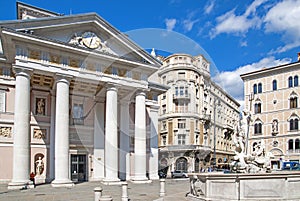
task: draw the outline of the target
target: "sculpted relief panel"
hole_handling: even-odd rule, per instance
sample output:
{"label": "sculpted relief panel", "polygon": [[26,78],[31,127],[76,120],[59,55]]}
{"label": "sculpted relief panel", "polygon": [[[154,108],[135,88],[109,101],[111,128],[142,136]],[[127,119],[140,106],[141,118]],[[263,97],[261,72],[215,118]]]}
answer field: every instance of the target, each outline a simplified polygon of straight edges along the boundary
{"label": "sculpted relief panel", "polygon": [[45,129],[36,129],[36,127],[33,131],[33,138],[36,139],[40,140],[41,139],[46,139],[47,135],[47,130]]}
{"label": "sculpted relief panel", "polygon": [[1,126],[0,129],[0,136],[6,138],[11,138],[12,136],[12,128],[10,127],[5,127]]}

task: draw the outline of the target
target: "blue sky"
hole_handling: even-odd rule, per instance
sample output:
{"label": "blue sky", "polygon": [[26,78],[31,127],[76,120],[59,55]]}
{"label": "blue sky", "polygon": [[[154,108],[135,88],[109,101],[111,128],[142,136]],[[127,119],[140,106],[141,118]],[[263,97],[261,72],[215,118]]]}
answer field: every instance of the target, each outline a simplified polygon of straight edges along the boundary
{"label": "blue sky", "polygon": [[[220,84],[226,91],[242,103],[243,97],[243,84],[239,76],[240,74],[265,67],[275,66],[281,64],[297,61],[297,54],[300,50],[300,0],[274,0],[270,1],[264,0],[180,0],[159,0],[145,1],[129,0],[125,1],[121,0],[25,0],[21,2],[66,15],[90,12],[97,13],[120,31],[125,32],[144,49],[154,48],[158,50],[182,52],[193,54],[203,54],[203,51],[218,71],[214,75],[214,80]],[[16,18],[16,0],[2,0],[0,4],[0,20],[10,20]],[[171,32],[173,41],[165,44],[163,39],[155,40],[162,30]],[[192,45],[183,45],[179,42],[182,38],[186,41],[190,41]],[[191,51],[193,44],[196,44],[202,48]]]}

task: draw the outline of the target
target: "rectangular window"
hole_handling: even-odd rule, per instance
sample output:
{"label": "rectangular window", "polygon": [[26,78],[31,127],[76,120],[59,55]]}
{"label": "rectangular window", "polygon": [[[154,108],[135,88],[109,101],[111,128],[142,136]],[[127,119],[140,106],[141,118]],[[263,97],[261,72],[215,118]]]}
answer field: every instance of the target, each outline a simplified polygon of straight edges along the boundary
{"label": "rectangular window", "polygon": [[166,114],[166,105],[162,105],[162,114]]}
{"label": "rectangular window", "polygon": [[167,130],[167,126],[166,121],[162,121],[162,130]]}
{"label": "rectangular window", "polygon": [[178,87],[175,87],[175,95],[178,96],[179,92]]}
{"label": "rectangular window", "polygon": [[166,138],[165,134],[163,137],[162,135],[162,145],[165,146],[167,141]]}
{"label": "rectangular window", "polygon": [[180,87],[180,96],[183,96],[184,94],[184,87]]}
{"label": "rectangular window", "polygon": [[4,90],[0,90],[0,112],[5,112],[6,104],[6,92]]}
{"label": "rectangular window", "polygon": [[178,145],[185,145],[186,144],[185,141],[186,135],[184,134],[178,134]]}
{"label": "rectangular window", "polygon": [[80,125],[84,124],[83,111],[84,113],[83,108],[83,104],[74,103],[73,106],[73,123],[76,124],[80,124]]}
{"label": "rectangular window", "polygon": [[181,129],[185,129],[186,127],[186,120],[184,119],[178,119],[178,128]]}

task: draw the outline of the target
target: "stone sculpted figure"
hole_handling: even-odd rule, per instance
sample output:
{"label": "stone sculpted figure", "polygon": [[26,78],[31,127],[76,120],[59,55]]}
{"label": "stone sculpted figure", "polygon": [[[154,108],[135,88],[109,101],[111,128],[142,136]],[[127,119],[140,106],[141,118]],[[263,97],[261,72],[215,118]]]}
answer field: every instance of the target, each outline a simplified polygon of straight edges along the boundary
{"label": "stone sculpted figure", "polygon": [[37,105],[37,114],[42,115],[46,114],[45,113],[45,105],[44,98],[43,100],[42,98],[38,100]]}
{"label": "stone sculpted figure", "polygon": [[41,157],[38,157],[38,160],[34,163],[36,163],[36,175],[41,175],[43,173],[44,165],[43,161]]}

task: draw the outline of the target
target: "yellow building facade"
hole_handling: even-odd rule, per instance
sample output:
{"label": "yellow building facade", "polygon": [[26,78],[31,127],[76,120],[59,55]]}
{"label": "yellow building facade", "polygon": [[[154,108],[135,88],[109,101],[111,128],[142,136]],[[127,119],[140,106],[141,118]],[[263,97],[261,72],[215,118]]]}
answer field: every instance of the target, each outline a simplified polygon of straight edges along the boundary
{"label": "yellow building facade", "polygon": [[299,104],[299,97],[300,89],[299,84],[300,66],[299,62],[292,63],[263,69],[241,75],[244,82],[245,108],[251,112],[251,119],[249,131],[249,141],[248,152],[252,153],[253,148],[258,142],[262,140],[265,146],[266,152],[272,152],[275,158],[272,161],[272,169],[280,169],[283,161],[295,161],[299,162],[300,156],[300,146],[299,117],[300,113]]}

